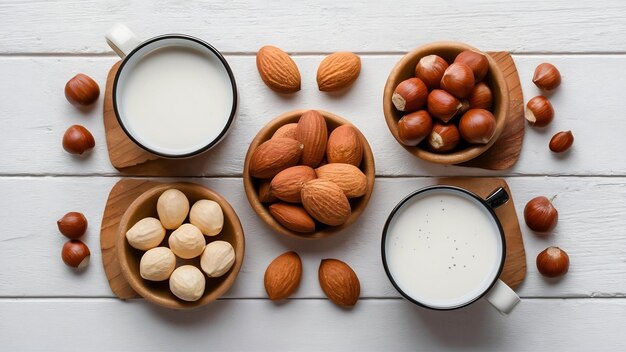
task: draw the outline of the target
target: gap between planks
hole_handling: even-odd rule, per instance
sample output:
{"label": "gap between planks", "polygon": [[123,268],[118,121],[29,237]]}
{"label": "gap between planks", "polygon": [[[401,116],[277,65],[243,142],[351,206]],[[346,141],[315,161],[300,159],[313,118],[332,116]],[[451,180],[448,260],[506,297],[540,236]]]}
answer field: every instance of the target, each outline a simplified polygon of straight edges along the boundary
{"label": "gap between planks", "polygon": [[[133,302],[144,302],[145,300],[138,298],[124,300],[111,296],[77,296],[66,295],[62,296],[0,296],[0,301],[9,301],[13,300],[26,301],[43,301],[47,300],[54,301],[85,300],[100,301],[110,301],[117,300]],[[589,301],[596,300],[600,301],[611,300],[624,300],[626,303],[626,295],[622,296],[565,296],[561,297],[539,296],[525,297],[527,296],[519,296],[524,300],[552,300]],[[216,300],[221,301],[271,301],[266,297],[223,297]],[[402,297],[361,297],[358,301],[396,301],[405,300]],[[328,299],[324,297],[297,297],[293,298],[287,298],[286,301],[327,301]]]}

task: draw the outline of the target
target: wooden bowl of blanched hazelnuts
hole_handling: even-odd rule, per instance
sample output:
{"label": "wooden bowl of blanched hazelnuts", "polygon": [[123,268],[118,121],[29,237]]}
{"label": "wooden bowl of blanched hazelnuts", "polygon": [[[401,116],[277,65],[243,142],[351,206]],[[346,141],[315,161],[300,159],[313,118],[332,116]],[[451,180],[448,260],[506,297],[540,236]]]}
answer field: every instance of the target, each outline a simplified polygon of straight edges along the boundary
{"label": "wooden bowl of blanched hazelnuts", "polygon": [[457,164],[473,159],[489,149],[498,138],[504,128],[509,105],[508,89],[503,72],[492,57],[467,44],[456,42],[435,42],[420,47],[407,54],[398,62],[389,75],[384,91],[383,109],[388,127],[398,142],[408,151],[421,159],[440,164]]}

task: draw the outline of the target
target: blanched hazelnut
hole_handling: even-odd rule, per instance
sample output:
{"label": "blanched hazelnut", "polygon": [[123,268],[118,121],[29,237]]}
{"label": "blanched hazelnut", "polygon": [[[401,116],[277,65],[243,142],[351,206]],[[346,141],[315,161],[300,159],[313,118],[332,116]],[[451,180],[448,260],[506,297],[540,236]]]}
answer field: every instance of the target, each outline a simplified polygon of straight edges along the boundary
{"label": "blanched hazelnut", "polygon": [[191,302],[199,300],[203,296],[206,283],[205,277],[199,269],[192,265],[183,265],[174,270],[169,279],[169,286],[172,293],[182,300]]}
{"label": "blanched hazelnut", "polygon": [[163,240],[166,234],[166,230],[158,219],[149,217],[139,221],[130,228],[126,233],[126,237],[130,245],[134,248],[144,251],[158,246]]}
{"label": "blanched hazelnut", "polygon": [[428,112],[424,110],[421,110],[416,112],[403,116],[398,123],[398,136],[403,144],[409,146],[416,146],[426,137],[431,133],[433,125],[432,119]]}
{"label": "blanched hazelnut", "polygon": [[185,220],[189,212],[189,202],[184,193],[176,189],[168,189],[159,196],[157,203],[157,212],[161,222],[166,229],[171,230],[178,228]]}
{"label": "blanched hazelnut", "polygon": [[225,241],[215,241],[206,245],[200,260],[202,270],[210,277],[220,277],[230,270],[234,263],[236,258],[234,249],[231,244]]}
{"label": "blanched hazelnut", "polygon": [[206,244],[206,241],[200,230],[195,226],[191,224],[183,224],[176,230],[172,232],[168,240],[169,246],[176,256],[185,259],[190,259],[199,256],[203,251]]}
{"label": "blanched hazelnut", "polygon": [[192,207],[189,216],[191,225],[192,224],[199,228],[202,233],[207,236],[213,236],[217,235],[221,232],[224,222],[224,217],[222,209],[218,203],[213,200],[198,200]]}
{"label": "blanched hazelnut", "polygon": [[156,247],[145,252],[141,258],[140,263],[140,274],[142,278],[152,281],[162,281],[168,279],[176,267],[176,257],[170,249],[166,247]]}

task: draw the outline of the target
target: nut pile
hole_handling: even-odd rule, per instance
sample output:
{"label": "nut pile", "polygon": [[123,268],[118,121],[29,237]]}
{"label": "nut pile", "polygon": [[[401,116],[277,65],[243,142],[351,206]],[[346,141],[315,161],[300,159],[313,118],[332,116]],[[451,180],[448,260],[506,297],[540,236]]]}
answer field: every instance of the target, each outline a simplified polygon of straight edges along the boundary
{"label": "nut pile", "polygon": [[310,110],[303,114],[298,123],[290,123],[279,128],[269,140],[261,144],[254,150],[249,163],[249,172],[251,176],[258,179],[258,195],[261,202],[268,204],[271,216],[286,229],[301,233],[312,233],[321,225],[338,226],[346,222],[352,213],[350,199],[361,197],[366,194],[368,187],[367,177],[360,168],[363,155],[363,145],[357,130],[350,125],[343,125],[334,129],[329,133],[325,118],[318,111]]}
{"label": "nut pile", "polygon": [[[84,74],[79,73],[67,82],[64,90],[66,98],[72,105],[79,107],[84,107],[93,104],[98,98],[100,94],[100,90],[98,84],[90,77]],[[62,145],[65,151],[71,154],[81,155],[95,147],[95,141],[93,136],[84,126],[78,125],[72,125],[65,131],[62,141]]]}
{"label": "nut pile", "polygon": [[421,58],[415,69],[415,76],[399,83],[392,96],[392,102],[397,110],[405,114],[398,122],[398,136],[402,144],[415,147],[421,143],[433,152],[444,153],[460,149],[467,144],[488,144],[496,131],[496,120],[491,111],[494,99],[491,88],[484,80],[489,70],[489,61],[483,54],[467,50],[458,54],[452,63],[446,62],[442,57],[433,54]]}
{"label": "nut pile", "polygon": [[[220,277],[228,272],[235,262],[235,251],[230,243],[220,240],[213,241],[207,244],[205,236],[213,237],[220,234],[224,221],[224,215],[219,204],[211,200],[198,200],[191,208],[188,200],[184,193],[175,189],[168,189],[158,198],[157,205],[158,218],[148,217],[138,221],[125,234],[128,243],[134,248],[144,251],[140,263],[140,274],[143,279],[153,281],[169,280],[169,287],[173,294],[184,301],[196,301],[203,296],[206,282],[205,275],[210,278]],[[177,258],[190,259],[200,257],[200,269],[193,265],[183,265],[176,268]],[[172,231],[167,239],[168,247],[160,246],[166,237],[168,230]],[[190,223],[184,223],[188,217]]]}

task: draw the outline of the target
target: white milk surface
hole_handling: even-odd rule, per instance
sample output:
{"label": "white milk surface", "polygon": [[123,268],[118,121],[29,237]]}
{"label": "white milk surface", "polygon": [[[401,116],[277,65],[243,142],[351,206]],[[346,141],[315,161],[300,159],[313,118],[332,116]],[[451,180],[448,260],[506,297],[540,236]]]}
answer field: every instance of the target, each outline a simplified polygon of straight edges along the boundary
{"label": "white milk surface", "polygon": [[501,243],[498,228],[488,211],[476,200],[467,196],[448,191],[435,190],[425,192],[410,199],[395,215],[389,227],[385,244],[386,255],[389,271],[401,290],[414,299],[429,306],[439,308],[451,308],[461,305],[478,297],[488,286],[497,272],[503,249]]}
{"label": "white milk surface", "polygon": [[131,134],[141,143],[147,147],[161,153],[179,155],[189,153],[201,148],[217,138],[228,121],[232,107],[233,99],[232,88],[227,71],[215,55],[195,49],[182,47],[157,48],[139,60],[128,74],[125,81],[118,89],[118,103],[124,124]]}

